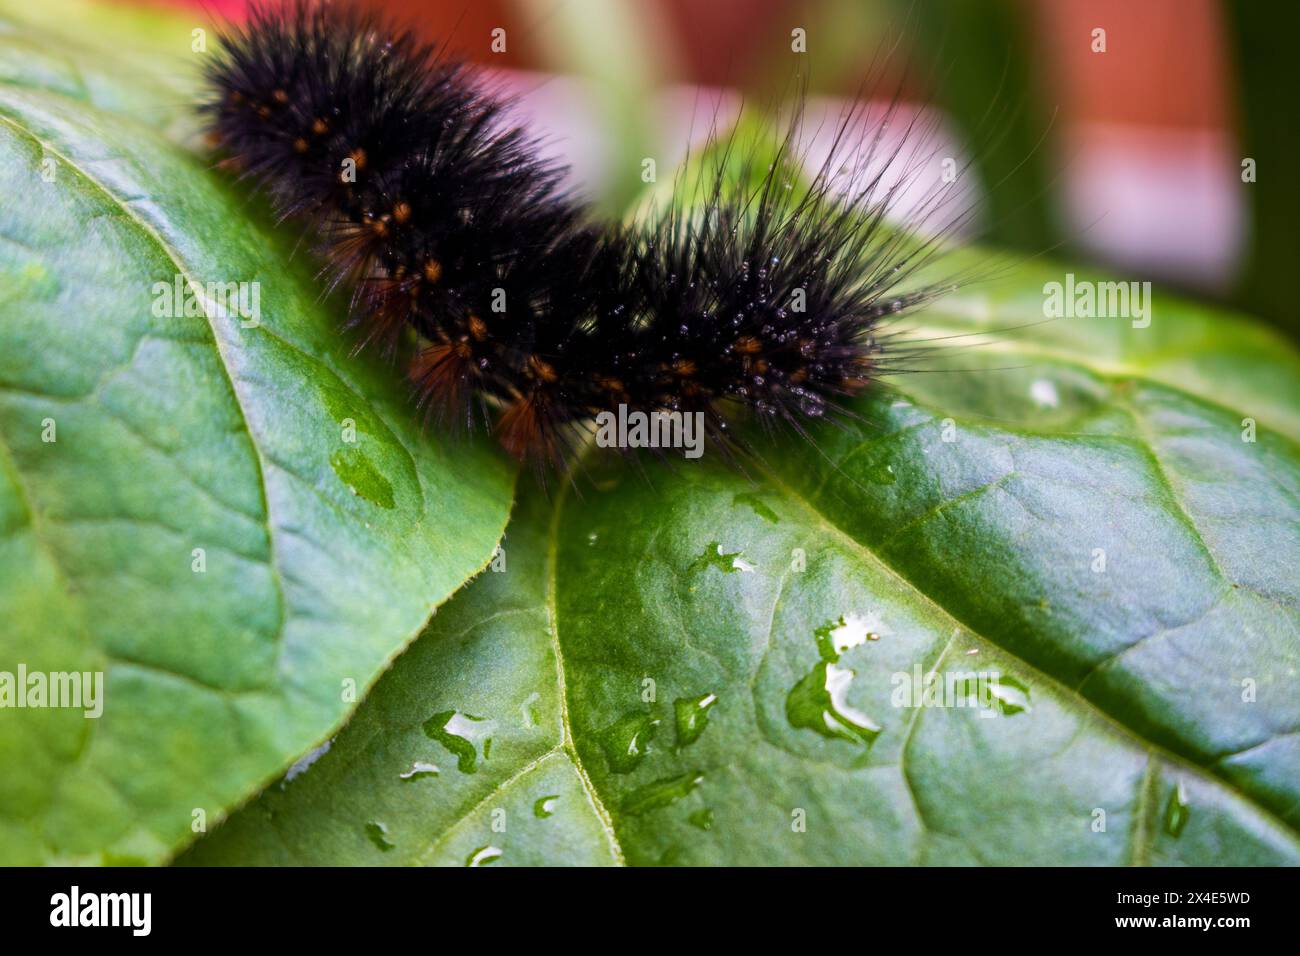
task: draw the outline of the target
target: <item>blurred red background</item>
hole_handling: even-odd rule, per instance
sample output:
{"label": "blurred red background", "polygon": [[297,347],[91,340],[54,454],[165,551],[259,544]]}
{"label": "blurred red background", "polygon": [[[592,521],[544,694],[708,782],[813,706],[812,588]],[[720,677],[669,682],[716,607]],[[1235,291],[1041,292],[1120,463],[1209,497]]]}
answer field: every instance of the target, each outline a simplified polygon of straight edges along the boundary
{"label": "blurred red background", "polygon": [[[1228,119],[1221,15],[1216,0],[1016,0],[1032,26],[1043,69],[1065,118],[1173,126],[1222,127]],[[752,73],[755,65],[774,45],[787,43],[791,24],[818,23],[822,0],[633,0],[636,6],[654,12],[673,57],[667,64],[667,80],[727,86]],[[510,0],[382,0],[383,11],[417,25],[434,39],[453,37],[453,45],[467,57],[500,67],[544,70],[552,66],[537,40],[533,10]],[[233,19],[241,18],[250,0],[151,0],[157,5],[195,8]],[[1107,27],[1111,40],[1142,36],[1143,44],[1112,42],[1105,69],[1100,71],[1086,42],[1075,42],[1098,24]],[[487,40],[493,27],[508,26],[511,39],[504,54],[490,53]],[[926,16],[926,3],[921,2],[916,15]]]}

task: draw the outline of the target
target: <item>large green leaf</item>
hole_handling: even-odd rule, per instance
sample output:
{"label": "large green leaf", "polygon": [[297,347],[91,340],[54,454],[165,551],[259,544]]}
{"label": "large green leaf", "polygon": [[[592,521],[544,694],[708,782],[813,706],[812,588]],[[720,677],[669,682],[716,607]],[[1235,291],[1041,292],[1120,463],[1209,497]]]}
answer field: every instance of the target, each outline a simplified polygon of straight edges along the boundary
{"label": "large green leaf", "polygon": [[[1297,862],[1297,511],[1300,363],[1285,343],[1246,320],[1158,297],[1149,329],[1123,321],[1063,320],[986,338],[948,340],[921,364],[951,371],[904,376],[861,406],[861,425],[821,435],[822,456],[800,445],[769,449],[750,480],[709,460],[630,473],[600,462],[594,487],[527,499],[505,542],[505,571],[485,573],[444,608],[337,735],[183,858],[202,863],[894,862]],[[32,774],[2,783],[6,809],[15,791],[50,789],[64,802],[45,832],[80,835],[126,820],[111,853],[154,859],[157,839],[121,811],[123,794],[143,800],[170,825],[178,788],[222,788],[262,751],[276,749],[232,799],[336,723],[342,709],[294,737],[324,703],[253,712],[241,692],[192,739],[171,698],[131,704],[133,730],[77,779],[39,749],[1,755]],[[458,533],[465,508],[453,499],[441,525],[402,545],[342,536],[382,555],[316,554],[296,583],[302,614],[334,615],[341,603],[387,622],[400,613],[402,570]],[[98,41],[42,51],[44,77],[0,72],[6,83],[60,92],[101,109],[125,110],[183,140],[161,106],[172,88],[165,68],[126,80]],[[916,336],[937,338],[1042,321],[1043,282],[1064,280],[1059,268],[1011,266],[1000,283],[982,283],[919,316]],[[153,186],[179,163],[133,125],[114,136],[76,129],[101,117],[32,95],[17,100],[46,116],[23,131],[78,140],[88,170],[112,188],[129,168]],[[192,195],[125,203],[146,224],[211,201],[241,232],[217,221],[182,242],[167,229],[154,231],[205,262],[280,261],[213,185],[190,170],[176,177]],[[22,636],[45,655],[90,656],[98,630],[139,597],[119,580],[110,605],[94,591],[22,611],[44,630]],[[995,709],[893,707],[894,676],[997,670]],[[375,371],[333,356],[324,323],[263,308],[278,334],[301,336],[331,373],[380,396]],[[340,649],[341,620],[298,622],[332,662],[379,642],[380,621]],[[219,657],[246,628],[230,626],[230,598],[186,645]],[[441,451],[407,436],[403,412],[385,398],[375,412],[415,457],[420,474]],[[469,502],[496,501],[506,479],[466,448],[455,459],[481,486]],[[292,694],[338,693],[319,667],[295,674]],[[92,375],[84,350],[65,350],[56,381]],[[117,570],[141,559],[135,531],[102,561]],[[304,470],[327,495],[335,478],[309,455]],[[147,40],[158,51],[186,48],[171,26]],[[35,528],[58,532],[60,511],[42,503]],[[0,594],[37,604],[42,593],[26,583]],[[13,460],[30,453],[39,431],[19,431]],[[25,363],[61,353],[45,344],[19,350]],[[55,570],[44,556],[33,572],[57,593]],[[65,488],[24,470],[25,488]],[[114,218],[98,217],[82,237],[97,240]],[[264,413],[298,420],[293,398]],[[216,323],[214,340],[247,334],[236,325]],[[23,506],[15,537],[35,546]],[[267,378],[232,375],[250,394]],[[191,681],[182,715],[204,699]],[[169,578],[164,609],[186,592]],[[189,507],[183,515],[201,530],[203,511]],[[4,415],[25,398],[5,392]]]}
{"label": "large green leaf", "polygon": [[[38,69],[52,60],[19,56],[12,28],[0,43],[0,397],[0,672],[103,671],[105,706],[97,721],[67,709],[3,709],[0,720],[0,861],[162,861],[193,837],[198,818],[211,825],[337,727],[391,658],[421,629],[432,609],[486,561],[507,521],[513,471],[487,447],[449,446],[415,426],[397,370],[350,358],[338,333],[339,305],[321,301],[303,256],[291,259],[292,236],[268,238],[248,206],[195,158],[165,143],[151,124],[103,112],[91,82],[68,92]],[[156,283],[170,286],[181,281],[260,283],[260,324],[217,306],[209,290],[197,315],[159,316]],[[99,74],[79,57],[83,77]]]}
{"label": "large green leaf", "polygon": [[[1157,295],[1147,329],[1123,320],[1063,320],[971,342],[949,339],[924,364],[966,368],[901,377],[861,406],[862,424],[821,434],[822,456],[798,444],[769,449],[750,480],[707,459],[637,472],[598,462],[593,482],[548,501],[534,495],[505,538],[505,572],[486,575],[450,604],[318,761],[238,814],[185,858],[194,863],[627,861],[632,863],[1263,864],[1300,862],[1300,680],[1297,359],[1278,338],[1248,322]],[[1042,320],[1042,282],[1063,277],[1050,267],[1011,266],[1001,282],[977,287],[919,316],[917,336],[939,337]],[[912,677],[994,671],[989,708],[896,706],[895,691]],[[536,818],[531,809],[554,795],[552,817]],[[1242,441],[1246,417],[1256,419],[1255,441]],[[437,765],[438,774],[411,774],[418,762]]]}
{"label": "large green leaf", "polygon": [[450,863],[491,862],[596,864],[619,858],[616,840],[574,748],[562,687],[565,672],[552,627],[550,509],[543,495],[527,495],[491,568],[439,612],[423,635],[379,683],[353,719],[322,754],[232,818],[218,833],[181,859],[188,863]]}

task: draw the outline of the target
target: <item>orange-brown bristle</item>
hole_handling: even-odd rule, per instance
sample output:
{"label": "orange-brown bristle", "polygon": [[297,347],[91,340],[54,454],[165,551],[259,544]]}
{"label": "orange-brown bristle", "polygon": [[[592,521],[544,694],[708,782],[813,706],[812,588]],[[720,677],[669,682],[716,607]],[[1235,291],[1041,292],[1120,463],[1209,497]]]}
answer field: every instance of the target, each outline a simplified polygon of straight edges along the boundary
{"label": "orange-brown bristle", "polygon": [[552,406],[554,399],[538,390],[519,397],[507,405],[497,424],[497,437],[503,448],[517,460],[535,462],[555,466],[563,465],[563,456],[558,431],[559,424]]}
{"label": "orange-brown bristle", "polygon": [[409,377],[416,390],[418,406],[435,415],[444,415],[450,410],[460,410],[466,406],[471,388],[472,366],[466,353],[451,343],[436,343],[422,349],[411,366]]}

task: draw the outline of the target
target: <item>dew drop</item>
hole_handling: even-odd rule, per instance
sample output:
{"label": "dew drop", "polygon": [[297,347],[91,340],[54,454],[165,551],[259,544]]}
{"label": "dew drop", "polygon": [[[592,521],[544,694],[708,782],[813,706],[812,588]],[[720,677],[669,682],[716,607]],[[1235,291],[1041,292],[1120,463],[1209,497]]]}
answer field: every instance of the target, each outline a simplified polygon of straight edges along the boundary
{"label": "dew drop", "polygon": [[558,795],[548,795],[540,798],[535,801],[533,807],[534,816],[540,819],[544,819],[553,815],[555,811],[555,806],[558,799]]}
{"label": "dew drop", "polygon": [[639,765],[648,751],[648,746],[656,731],[660,721],[651,714],[643,711],[633,711],[626,714],[599,733],[598,739],[613,773],[629,773]]}
{"label": "dew drop", "polygon": [[496,846],[487,845],[477,849],[467,858],[465,866],[470,867],[480,867],[492,864],[502,857],[504,851]]}
{"label": "dew drop", "polygon": [[712,692],[697,697],[678,698],[674,704],[677,742],[680,747],[689,746],[698,740],[708,725],[710,710],[719,698]]}
{"label": "dew drop", "polygon": [[891,485],[897,482],[897,476],[893,469],[891,464],[883,462],[872,467],[868,470],[866,475],[874,484],[881,485]]}
{"label": "dew drop", "polygon": [[540,693],[533,691],[525,700],[521,705],[520,709],[521,719],[521,726],[525,729],[531,729],[539,724],[535,703],[540,700]]}
{"label": "dew drop", "polygon": [[1000,712],[1004,715],[1009,716],[1030,710],[1030,689],[1020,681],[1008,676],[1003,675],[989,684],[989,692],[995,701]]}
{"label": "dew drop", "polygon": [[748,566],[742,568],[737,563],[736,559],[740,559],[744,552],[724,553],[720,544],[716,541],[711,541],[700,555],[694,559],[687,569],[688,573],[694,573],[702,571],[710,567],[716,568],[724,573],[733,573],[740,570],[747,570],[751,572],[755,569],[741,559],[740,563]]}
{"label": "dew drop", "polygon": [[793,727],[810,729],[826,737],[842,739],[870,746],[883,729],[868,716],[850,706],[846,699],[848,689],[855,675],[854,671],[823,660],[791,689],[787,697],[786,706],[787,718]]}
{"label": "dew drop", "polygon": [[714,821],[712,808],[705,807],[691,813],[688,817],[688,822],[700,829],[706,831],[711,831],[713,826]]}
{"label": "dew drop", "polygon": [[843,739],[869,746],[883,729],[876,722],[847,703],[847,692],[856,673],[846,667],[837,666],[842,654],[869,641],[879,640],[881,633],[890,633],[875,613],[864,616],[849,614],[815,629],[814,634],[821,661],[790,690],[786,703],[787,718],[793,727],[810,729],[824,736]]}
{"label": "dew drop", "polygon": [[835,621],[823,625],[815,629],[814,633],[819,653],[823,660],[833,663],[838,662],[841,655],[849,650],[870,641],[878,641],[882,634],[891,633],[876,613],[863,616],[852,614],[842,616]]}
{"label": "dew drop", "polygon": [[638,815],[670,805],[691,792],[704,780],[703,773],[699,771],[691,771],[684,774],[659,780],[632,791],[622,803],[623,812],[632,815]]}
{"label": "dew drop", "polygon": [[1045,379],[1037,379],[1030,385],[1030,397],[1038,405],[1043,408],[1059,408],[1060,400],[1056,386],[1052,381]]}
{"label": "dew drop", "polygon": [[379,849],[384,852],[390,851],[397,846],[388,839],[388,828],[383,822],[371,821],[365,825],[365,833],[369,840]]}
{"label": "dew drop", "polygon": [[453,710],[436,713],[421,726],[427,736],[441,744],[457,758],[457,767],[463,773],[476,773],[480,747],[483,761],[489,758],[491,744],[491,735],[495,727],[494,721]]}
{"label": "dew drop", "polygon": [[331,738],[299,759],[289,768],[281,782],[281,786],[291,781],[303,773],[326,753],[330,750],[333,742]]}
{"label": "dew drop", "polygon": [[1166,833],[1175,838],[1179,837],[1186,825],[1190,811],[1185,785],[1180,779],[1171,792],[1164,812],[1164,828]]}
{"label": "dew drop", "polygon": [[410,781],[420,779],[424,777],[439,775],[440,771],[438,767],[431,763],[420,761],[415,761],[408,770],[404,771],[399,774],[399,778],[405,781]]}

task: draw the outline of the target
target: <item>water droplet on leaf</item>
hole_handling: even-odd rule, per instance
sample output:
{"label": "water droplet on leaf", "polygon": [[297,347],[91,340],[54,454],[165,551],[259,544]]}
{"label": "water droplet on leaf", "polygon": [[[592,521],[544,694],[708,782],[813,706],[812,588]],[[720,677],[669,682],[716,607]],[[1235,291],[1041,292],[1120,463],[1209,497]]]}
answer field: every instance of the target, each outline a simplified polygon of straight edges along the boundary
{"label": "water droplet on leaf", "polygon": [[608,761],[611,771],[615,773],[629,773],[639,765],[648,750],[648,745],[655,733],[660,721],[651,714],[643,711],[633,711],[620,718],[614,723],[600,732],[598,739]]}
{"label": "water droplet on leaf", "polygon": [[715,568],[725,573],[733,573],[740,570],[754,571],[753,566],[739,559],[744,552],[724,553],[720,544],[716,541],[711,541],[700,555],[694,559],[687,569],[688,573],[697,573],[711,567]]}
{"label": "water droplet on leaf", "polygon": [[823,660],[788,693],[786,704],[787,717],[793,727],[811,729],[824,736],[870,745],[883,729],[865,714],[851,707],[846,701],[847,691],[855,675],[853,671]]}
{"label": "water droplet on leaf", "polygon": [[677,741],[679,746],[688,746],[698,740],[708,725],[710,708],[717,702],[717,694],[708,693],[697,697],[687,698],[679,698],[674,702]]}
{"label": "water droplet on leaf", "polygon": [[391,851],[396,845],[388,840],[388,832],[387,827],[383,822],[371,821],[365,825],[365,832],[370,841],[383,852]]}
{"label": "water droplet on leaf", "polygon": [[693,812],[688,816],[688,822],[702,830],[711,831],[713,824],[713,812],[712,808],[705,807]]}
{"label": "water droplet on leaf", "polygon": [[400,773],[399,777],[403,780],[409,781],[418,779],[429,776],[437,776],[440,772],[437,766],[429,762],[415,761],[409,769]]}
{"label": "water droplet on leaf", "polygon": [[491,734],[495,727],[494,721],[452,710],[436,713],[422,725],[425,734],[441,744],[457,758],[457,767],[463,773],[474,773],[477,769],[480,744],[484,761],[490,756]]}
{"label": "water droplet on leaf", "polygon": [[662,779],[634,790],[622,803],[622,811],[628,814],[635,815],[668,806],[693,791],[703,781],[703,773],[699,771],[692,771],[678,776]]}
{"label": "water droplet on leaf", "polygon": [[503,850],[494,846],[488,845],[477,849],[466,859],[466,867],[479,867],[488,865],[501,858],[503,854]]}
{"label": "water droplet on leaf", "polygon": [[1175,838],[1180,836],[1187,822],[1190,812],[1184,781],[1179,780],[1171,791],[1164,813],[1164,830],[1171,836]]}

